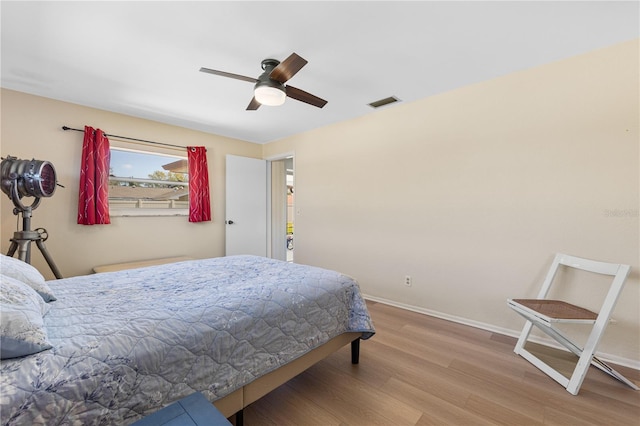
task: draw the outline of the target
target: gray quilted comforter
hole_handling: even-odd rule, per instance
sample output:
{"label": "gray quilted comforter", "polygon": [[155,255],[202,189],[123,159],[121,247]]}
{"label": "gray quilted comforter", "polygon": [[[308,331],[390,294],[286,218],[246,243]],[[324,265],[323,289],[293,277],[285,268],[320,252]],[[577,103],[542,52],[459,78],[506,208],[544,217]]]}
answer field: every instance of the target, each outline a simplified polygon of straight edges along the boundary
{"label": "gray quilted comforter", "polygon": [[363,338],[371,337],[374,329],[357,284],[353,279],[334,271],[251,256],[233,256],[48,281],[57,298],[43,319],[53,349],[29,356],[1,361],[0,370],[0,410],[3,425],[57,424],[80,425],[128,424],[196,391],[202,391],[212,402],[347,331],[363,332]]}

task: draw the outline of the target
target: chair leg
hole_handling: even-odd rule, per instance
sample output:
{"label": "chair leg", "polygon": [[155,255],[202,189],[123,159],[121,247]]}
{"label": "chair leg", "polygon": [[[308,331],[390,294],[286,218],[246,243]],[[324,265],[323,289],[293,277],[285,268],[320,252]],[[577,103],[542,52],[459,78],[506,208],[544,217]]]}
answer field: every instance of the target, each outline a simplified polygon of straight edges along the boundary
{"label": "chair leg", "polygon": [[517,354],[520,354],[522,350],[523,350],[533,326],[532,322],[527,320],[525,324],[518,340],[514,348],[514,352]]}
{"label": "chair leg", "polygon": [[640,390],[640,388],[636,384],[625,377],[603,361],[598,358],[594,356],[592,360],[592,364],[596,367],[620,381],[624,383],[630,387],[635,390]]}
{"label": "chair leg", "polygon": [[536,367],[558,383],[565,388],[569,385],[569,379],[564,376],[557,371],[532,353],[527,350],[522,348],[518,354],[528,361]]}
{"label": "chair leg", "polygon": [[[608,324],[612,309],[616,301],[618,292],[614,292],[610,290],[604,305],[594,324],[591,332],[584,346],[579,355],[579,359],[567,389],[571,394],[577,394],[578,391],[594,358],[596,349]],[[611,296],[613,292],[616,297]],[[613,377],[618,378],[614,375],[610,373]]]}
{"label": "chair leg", "polygon": [[567,391],[573,395],[577,395],[587,373],[592,361],[593,355],[593,351],[588,351],[590,352],[583,351],[582,355],[581,355],[569,381],[566,387]]}

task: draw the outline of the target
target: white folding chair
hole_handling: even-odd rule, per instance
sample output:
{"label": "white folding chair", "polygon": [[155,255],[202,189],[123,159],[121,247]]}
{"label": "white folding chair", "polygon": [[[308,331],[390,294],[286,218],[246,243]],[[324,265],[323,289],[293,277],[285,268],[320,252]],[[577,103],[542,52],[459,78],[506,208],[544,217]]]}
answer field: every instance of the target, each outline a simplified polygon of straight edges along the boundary
{"label": "white folding chair", "polygon": [[[527,320],[514,349],[515,353],[520,355],[562,385],[573,395],[577,395],[591,364],[636,390],[640,389],[634,384],[594,355],[597,347],[608,324],[613,310],[630,270],[629,265],[600,262],[576,257],[564,254],[557,254],[554,259],[540,291],[536,299],[508,299],[508,306]],[[598,313],[580,307],[563,301],[546,299],[557,272],[561,266],[612,276],[613,281]],[[534,325],[555,340],[579,358],[571,376],[567,377],[525,348],[528,339]],[[592,324],[592,329],[582,349],[556,327],[563,323]]]}

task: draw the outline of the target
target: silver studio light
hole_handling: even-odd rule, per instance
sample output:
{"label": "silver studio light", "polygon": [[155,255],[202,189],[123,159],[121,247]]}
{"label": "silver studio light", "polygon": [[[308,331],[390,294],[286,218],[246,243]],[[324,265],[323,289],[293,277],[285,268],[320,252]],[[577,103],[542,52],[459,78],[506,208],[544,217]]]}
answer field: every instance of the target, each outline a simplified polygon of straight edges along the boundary
{"label": "silver studio light", "polygon": [[3,192],[9,196],[12,200],[21,198],[25,196],[32,196],[38,199],[42,197],[50,197],[54,194],[57,182],[55,169],[51,162],[32,159],[33,160],[22,160],[8,155],[0,164],[1,184]]}
{"label": "silver studio light", "polygon": [[[35,241],[56,278],[62,278],[61,274],[47,250],[43,242],[49,237],[45,228],[39,228],[34,231],[30,230],[32,213],[39,205],[42,197],[51,197],[55,192],[56,186],[62,186],[57,183],[55,168],[52,163],[35,159],[23,160],[8,155],[0,162],[1,189],[14,203],[13,215],[22,215],[23,229],[15,232],[7,255],[12,257],[17,250],[19,259],[27,263],[31,263],[30,243]],[[36,197],[30,205],[26,205],[22,202],[23,197]]]}

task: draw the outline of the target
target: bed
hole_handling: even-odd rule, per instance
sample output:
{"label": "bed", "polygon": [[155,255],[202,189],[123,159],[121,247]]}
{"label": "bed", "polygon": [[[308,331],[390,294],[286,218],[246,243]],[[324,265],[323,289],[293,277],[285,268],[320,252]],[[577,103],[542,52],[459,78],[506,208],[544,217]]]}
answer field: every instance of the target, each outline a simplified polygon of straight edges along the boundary
{"label": "bed", "polygon": [[[41,282],[30,265],[2,256],[2,359],[0,369],[0,411],[3,425],[62,424],[129,424],[196,391],[201,392],[228,418],[334,351],[352,342],[352,361],[357,362],[359,340],[371,337],[375,331],[356,280],[334,271],[254,256],[234,256],[191,261]],[[24,315],[17,322],[14,305],[25,299],[32,322],[26,325],[27,336],[6,328],[9,323],[19,327]],[[24,342],[19,339],[24,338],[31,354],[19,356]]]}

